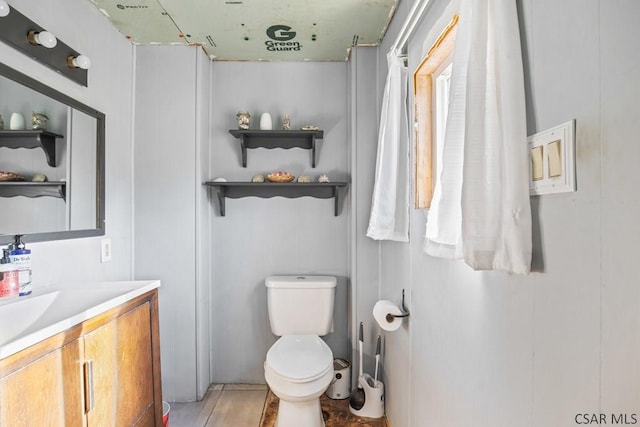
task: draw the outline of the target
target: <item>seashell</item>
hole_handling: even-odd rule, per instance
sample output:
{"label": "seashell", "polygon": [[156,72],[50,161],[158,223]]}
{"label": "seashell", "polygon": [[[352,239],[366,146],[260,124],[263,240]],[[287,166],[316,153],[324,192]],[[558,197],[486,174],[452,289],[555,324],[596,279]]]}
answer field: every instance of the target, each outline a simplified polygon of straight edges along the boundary
{"label": "seashell", "polygon": [[322,183],[326,183],[330,182],[329,177],[326,175],[320,175],[318,179],[318,182]]}
{"label": "seashell", "polygon": [[265,181],[265,179],[264,175],[260,174],[257,174],[252,177],[251,181],[257,183],[261,183]]}
{"label": "seashell", "polygon": [[239,129],[248,130],[251,116],[248,112],[238,112],[236,116],[238,123],[238,127]]}
{"label": "seashell", "polygon": [[32,115],[32,128],[35,130],[46,130],[47,128],[47,123],[49,119],[45,114],[33,112]]}
{"label": "seashell", "polygon": [[311,182],[311,177],[307,175],[300,175],[297,180],[298,182],[303,183],[307,183]]}
{"label": "seashell", "polygon": [[32,182],[46,182],[48,179],[46,175],[42,174],[37,174],[32,177]]}

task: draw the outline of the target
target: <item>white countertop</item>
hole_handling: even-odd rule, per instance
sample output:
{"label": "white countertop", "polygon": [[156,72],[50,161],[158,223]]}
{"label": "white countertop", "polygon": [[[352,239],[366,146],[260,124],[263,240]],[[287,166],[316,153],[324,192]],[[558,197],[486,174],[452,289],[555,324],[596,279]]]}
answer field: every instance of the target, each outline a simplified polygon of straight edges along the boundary
{"label": "white countertop", "polygon": [[160,286],[160,281],[154,279],[148,281],[133,281],[82,283],[63,285],[52,285],[34,290],[32,295],[5,300],[0,299],[0,360],[67,329]]}

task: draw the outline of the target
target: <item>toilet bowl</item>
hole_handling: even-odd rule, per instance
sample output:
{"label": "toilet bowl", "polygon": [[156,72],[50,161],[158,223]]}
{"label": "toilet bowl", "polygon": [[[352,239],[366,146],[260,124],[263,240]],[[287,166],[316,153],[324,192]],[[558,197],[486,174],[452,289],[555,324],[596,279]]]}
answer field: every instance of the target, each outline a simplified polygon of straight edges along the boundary
{"label": "toilet bowl", "polygon": [[265,379],[272,391],[280,399],[275,427],[321,427],[325,426],[320,405],[320,397],[328,388],[333,378],[333,355],[331,349],[320,337],[331,332],[333,324],[333,312],[336,283],[336,278],[332,276],[271,276],[266,279],[268,311],[271,329],[274,334],[280,337],[268,351],[264,365]]}
{"label": "toilet bowl", "polygon": [[266,382],[275,395],[280,399],[276,423],[276,427],[320,427],[324,426],[319,397],[327,390],[333,378],[333,355],[330,349],[322,339],[314,335],[285,335],[278,339],[268,351],[264,365]]}

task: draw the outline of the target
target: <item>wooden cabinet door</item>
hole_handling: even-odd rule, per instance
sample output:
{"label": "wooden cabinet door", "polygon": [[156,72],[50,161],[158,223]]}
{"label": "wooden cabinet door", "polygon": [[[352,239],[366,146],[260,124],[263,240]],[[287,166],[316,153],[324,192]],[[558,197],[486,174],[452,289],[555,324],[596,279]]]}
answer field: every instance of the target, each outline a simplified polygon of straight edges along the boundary
{"label": "wooden cabinet door", "polygon": [[93,407],[87,412],[88,426],[115,426],[153,426],[155,418],[153,414],[154,408],[154,387],[151,330],[151,312],[150,303],[146,302],[103,326],[84,336],[85,360],[92,361],[93,391]]}
{"label": "wooden cabinet door", "polygon": [[62,347],[52,351],[12,373],[0,379],[0,426],[15,427],[31,427],[36,426],[59,427],[82,427],[86,426],[84,415],[83,384],[83,353],[82,338],[71,342]]}

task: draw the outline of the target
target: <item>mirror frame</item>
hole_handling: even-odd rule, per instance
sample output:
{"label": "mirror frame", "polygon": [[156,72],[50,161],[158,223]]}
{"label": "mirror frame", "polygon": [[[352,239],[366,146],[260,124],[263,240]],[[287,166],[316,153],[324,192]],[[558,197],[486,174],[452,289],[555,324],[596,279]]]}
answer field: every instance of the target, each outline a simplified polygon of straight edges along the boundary
{"label": "mirror frame", "polygon": [[[74,99],[69,96],[50,87],[0,62],[0,75],[38,92],[97,119],[96,148],[97,157],[96,162],[96,228],[92,229],[69,230],[37,233],[24,234],[23,240],[25,243],[80,238],[105,235],[105,114]],[[0,246],[12,243],[14,239],[14,235],[2,234],[0,238]]]}

